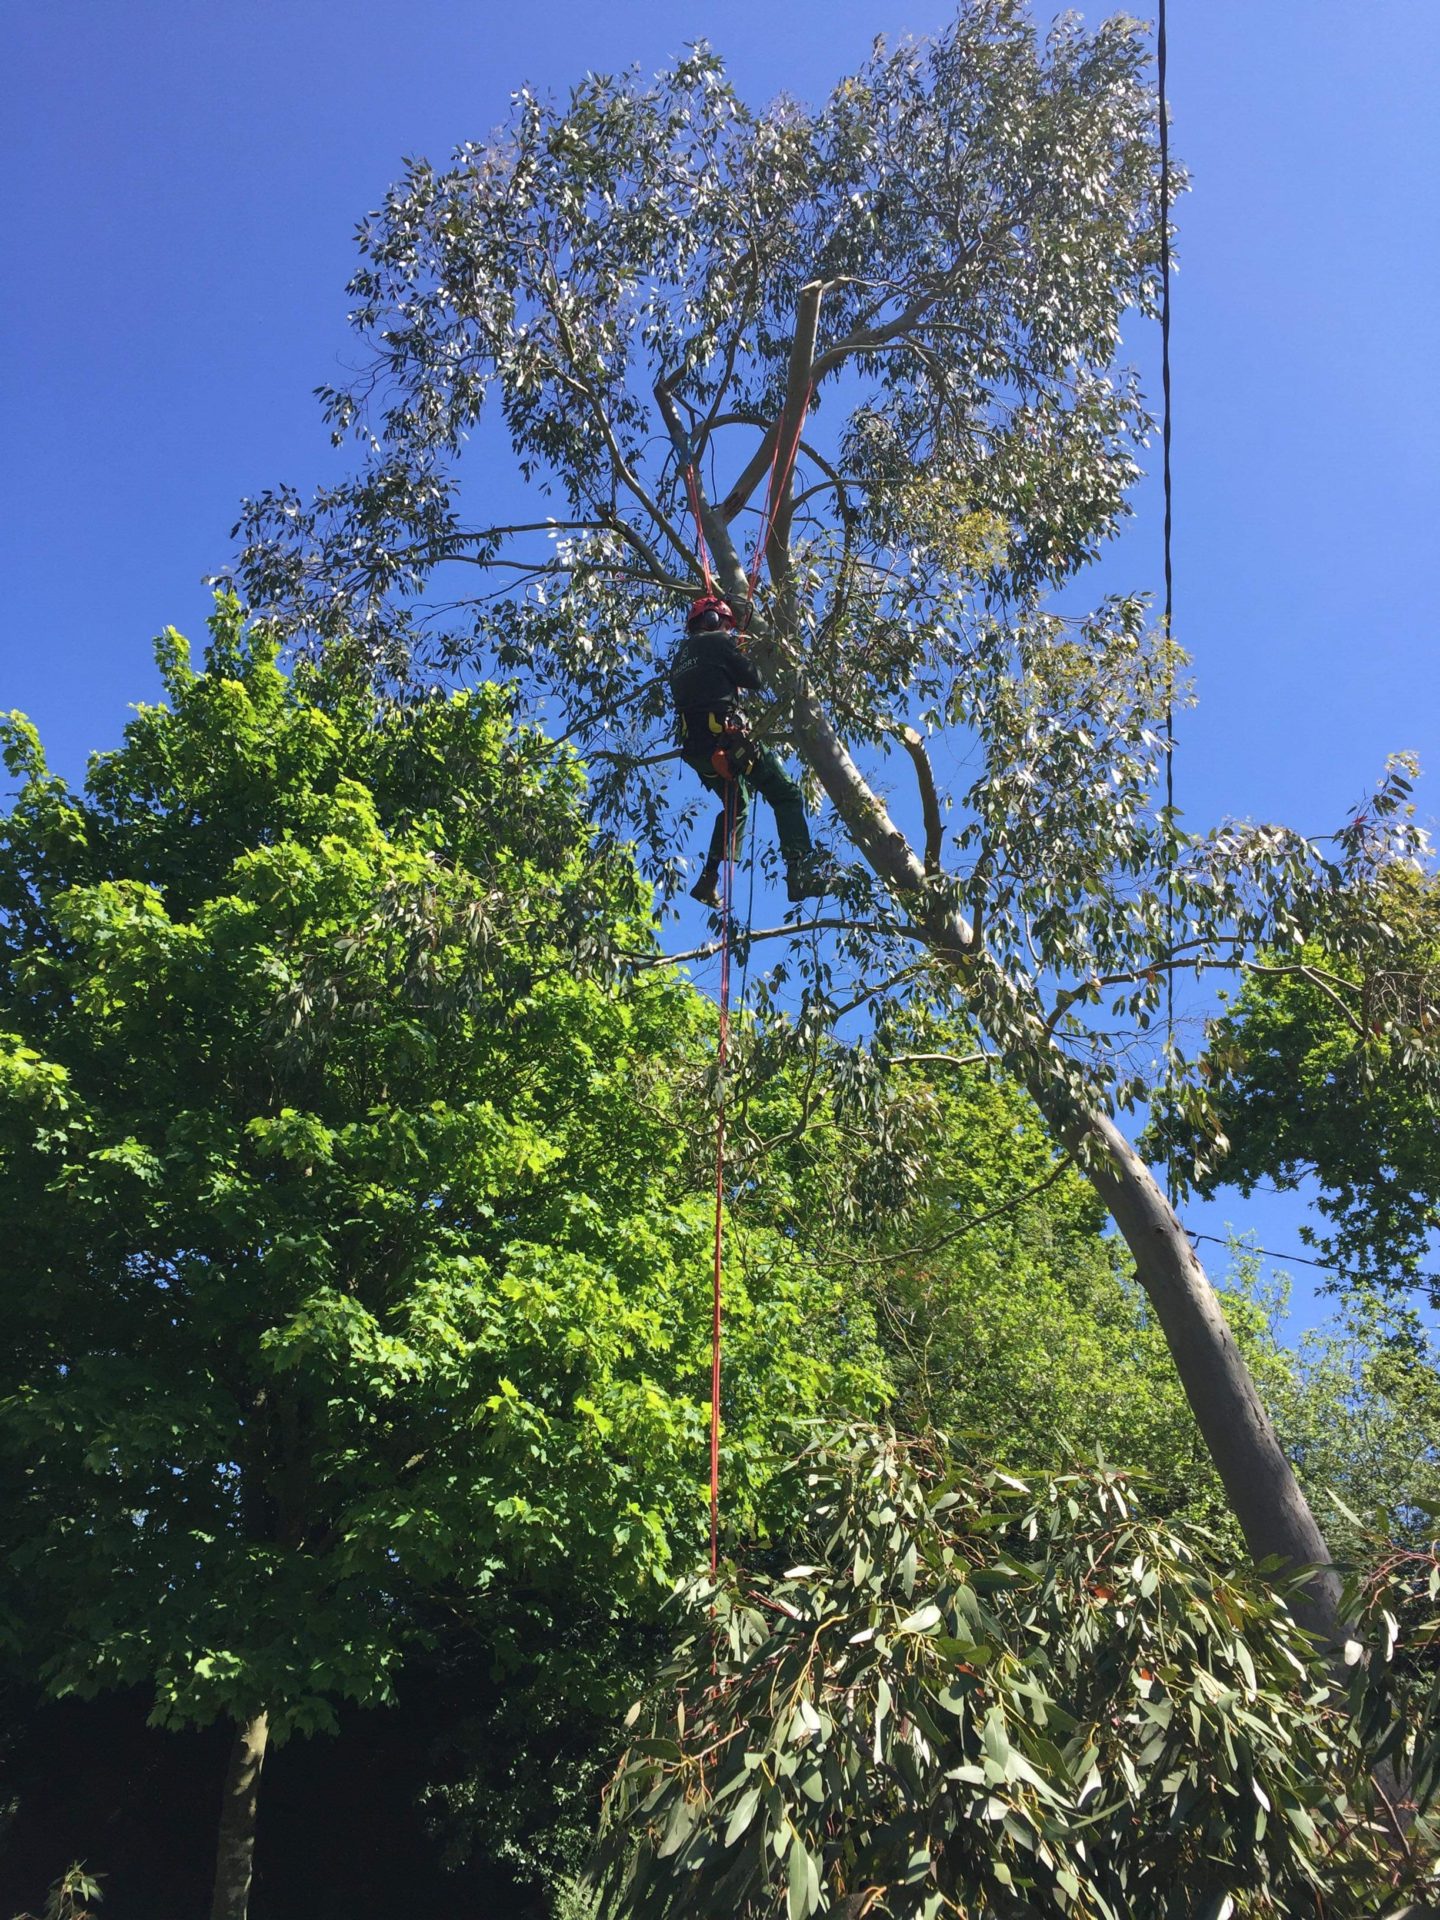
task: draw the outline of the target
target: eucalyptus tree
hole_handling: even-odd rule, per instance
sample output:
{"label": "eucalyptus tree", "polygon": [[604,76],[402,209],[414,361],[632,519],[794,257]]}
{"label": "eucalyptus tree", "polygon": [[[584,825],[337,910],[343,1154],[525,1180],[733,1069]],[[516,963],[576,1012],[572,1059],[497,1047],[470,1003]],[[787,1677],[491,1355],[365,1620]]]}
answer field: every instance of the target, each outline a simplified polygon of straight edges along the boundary
{"label": "eucalyptus tree", "polygon": [[[1339,885],[1344,869],[1284,830],[1228,825],[1192,838],[1156,799],[1179,658],[1134,596],[1070,618],[1048,605],[1120,525],[1150,425],[1137,377],[1119,365],[1123,316],[1154,309],[1160,245],[1155,107],[1140,24],[1120,16],[1088,31],[1070,15],[1041,36],[1016,0],[969,0],[937,40],[874,53],[815,110],[783,97],[758,112],[738,99],[713,52],[698,45],[657,77],[589,75],[561,105],[519,90],[508,127],[439,168],[416,160],[361,229],[353,322],[368,352],[354,384],[321,392],[337,441],[359,437],[360,468],[308,502],[284,488],[246,504],[237,572],[250,599],[314,644],[357,635],[379,674],[505,671],[554,708],[591,762],[600,816],[641,845],[663,890],[681,875],[662,671],[679,606],[711,569],[744,618],[771,692],[765,728],[787,738],[834,811],[847,859],[832,908],[773,932],[825,928],[874,996],[887,980],[949,1000],[1026,1087],[1122,1232],[1251,1548],[1298,1562],[1325,1562],[1326,1547],[1167,1194],[1115,1118],[1163,1085],[1172,1106],[1202,1103],[1179,1058],[1156,1045],[1168,977],[1238,964],[1258,938],[1282,945],[1297,933],[1296,903]],[[1353,862],[1384,862],[1405,833],[1399,774],[1350,836]],[[884,755],[900,741],[915,764],[924,834],[896,817]],[[937,739],[967,771],[944,793],[935,775]],[[462,456],[476,430],[488,491]],[[1332,1587],[1314,1587],[1321,1623]]]}

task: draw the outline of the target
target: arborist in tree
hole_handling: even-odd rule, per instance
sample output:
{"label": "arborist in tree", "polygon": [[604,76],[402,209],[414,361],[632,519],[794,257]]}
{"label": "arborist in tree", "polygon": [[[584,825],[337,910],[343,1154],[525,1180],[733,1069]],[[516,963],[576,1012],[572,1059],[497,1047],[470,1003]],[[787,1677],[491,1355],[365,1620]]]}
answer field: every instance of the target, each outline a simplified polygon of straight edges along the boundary
{"label": "arborist in tree", "polygon": [[748,812],[750,788],[758,789],[774,811],[781,852],[785,861],[788,899],[793,903],[825,893],[825,870],[812,848],[801,788],[786,773],[776,753],[752,740],[738,700],[742,690],[760,688],[760,675],[736,636],[736,617],[725,599],[708,592],[691,605],[685,633],[672,662],[669,675],[682,757],[723,804],[712,833],[707,860],[690,893],[706,906],[718,906],[720,863],[727,855],[725,844],[727,817],[731,828],[730,859],[738,853]]}

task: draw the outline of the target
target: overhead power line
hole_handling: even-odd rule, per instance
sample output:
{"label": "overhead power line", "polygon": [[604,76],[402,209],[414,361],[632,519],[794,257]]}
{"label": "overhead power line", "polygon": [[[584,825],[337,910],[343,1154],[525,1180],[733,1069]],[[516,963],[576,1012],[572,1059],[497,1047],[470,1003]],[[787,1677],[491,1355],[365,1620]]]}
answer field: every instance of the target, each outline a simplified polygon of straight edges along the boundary
{"label": "overhead power line", "polygon": [[[1284,1253],[1232,1239],[1228,1239],[1188,1229],[1190,1239],[1233,1248],[1241,1252],[1252,1253],[1283,1263],[1305,1265],[1360,1284],[1371,1284],[1375,1276],[1369,1276],[1322,1261],[1292,1253]],[[1422,1273],[1405,1276],[1407,1284],[1423,1284],[1440,1289],[1440,1273]]]}
{"label": "overhead power line", "polygon": [[[1167,821],[1173,822],[1175,798],[1174,769],[1174,666],[1168,651],[1173,639],[1173,577],[1172,532],[1173,523],[1172,448],[1170,207],[1172,198],[1169,153],[1167,76],[1168,53],[1166,0],[1158,0],[1157,33],[1157,75],[1160,176],[1162,447],[1164,613],[1163,628],[1167,650],[1165,792]],[[1173,1062],[1175,1019],[1173,967],[1166,972],[1167,1072]],[[1172,865],[1166,875],[1166,946],[1174,946],[1174,890]],[[1179,1190],[1173,1144],[1166,1162],[1167,1196],[1173,1208],[1178,1202]]]}

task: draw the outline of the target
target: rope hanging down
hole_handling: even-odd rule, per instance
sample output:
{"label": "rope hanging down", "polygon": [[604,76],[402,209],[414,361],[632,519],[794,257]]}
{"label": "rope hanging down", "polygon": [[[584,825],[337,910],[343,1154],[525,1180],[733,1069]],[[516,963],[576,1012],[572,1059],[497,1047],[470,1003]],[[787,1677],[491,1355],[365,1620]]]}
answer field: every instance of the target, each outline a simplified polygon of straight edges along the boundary
{"label": "rope hanging down", "polygon": [[720,953],[719,1018],[716,1061],[717,1097],[715,1157],[715,1198],[713,1240],[711,1389],[709,1444],[710,1486],[710,1567],[712,1574],[718,1570],[719,1500],[719,1456],[722,1324],[723,1209],[725,1165],[726,1080],[729,1030],[730,954],[729,933],[733,879],[733,834],[736,812],[735,781],[726,783],[724,807],[725,829],[725,857],[722,864],[721,895],[722,932]]}
{"label": "rope hanging down", "polygon": [[[725,1183],[726,1087],[730,1014],[730,943],[733,897],[734,839],[738,813],[737,781],[733,777],[726,781],[724,800],[724,856],[722,862],[720,914],[721,920],[715,1159],[715,1185],[712,1272],[712,1335],[709,1449],[710,1483],[710,1572],[718,1571],[723,1279],[723,1219]],[[748,628],[760,571],[781,500],[785,497],[796,460],[811,393],[808,389],[781,460],[781,422],[777,426],[761,523],[750,571],[744,621]],[[695,522],[697,549],[706,593],[714,591],[704,528],[699,481],[693,459],[685,467],[686,488]],[[746,974],[748,969],[748,938],[753,901],[753,856],[752,852],[750,905],[747,911]],[[743,1009],[746,975],[742,974],[741,1005]]]}
{"label": "rope hanging down", "polygon": [[703,524],[698,477],[693,461],[684,469],[688,497],[695,521],[698,557],[700,561],[704,591],[707,595],[713,592],[713,581]]}

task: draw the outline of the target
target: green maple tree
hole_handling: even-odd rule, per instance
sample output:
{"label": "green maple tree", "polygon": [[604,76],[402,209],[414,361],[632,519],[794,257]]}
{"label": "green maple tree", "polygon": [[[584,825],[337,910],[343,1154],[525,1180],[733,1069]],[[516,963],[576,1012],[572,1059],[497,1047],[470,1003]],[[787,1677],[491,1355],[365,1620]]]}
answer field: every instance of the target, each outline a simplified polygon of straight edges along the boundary
{"label": "green maple tree", "polygon": [[[383,1702],[415,1625],[416,1595],[522,1622],[526,1604],[576,1625],[651,1605],[703,1538],[710,1207],[689,1185],[682,1063],[703,1077],[711,1028],[703,1001],[660,969],[618,989],[587,967],[578,934],[596,927],[638,951],[652,946],[649,893],[627,859],[592,854],[576,761],[513,721],[508,697],[492,688],[388,710],[337,670],[290,679],[276,666],[276,641],[222,603],[201,672],[174,634],[160,648],[168,704],[140,709],[118,751],[94,758],[81,794],[47,771],[33,728],[12,716],[5,751],[22,785],[0,832],[0,1236],[6,1249],[0,1408],[10,1569],[3,1602],[21,1653],[55,1695],[147,1682],[161,1724],[236,1723],[214,1911],[244,1913],[259,1771],[268,1739],[335,1727],[341,1702]],[[772,1233],[749,1275],[730,1282],[726,1501],[738,1524],[757,1523],[776,1437],[818,1402],[876,1390],[863,1343],[831,1341],[833,1288]],[[566,1662],[564,1637],[527,1655]]]}

